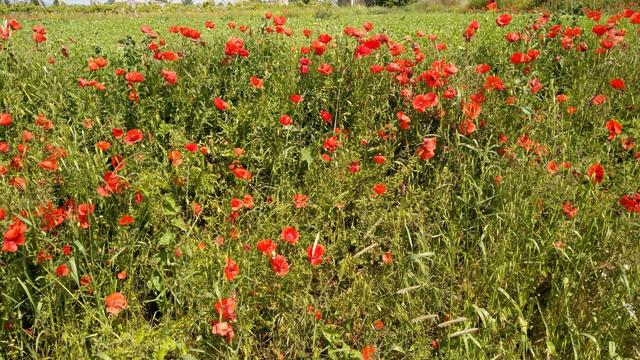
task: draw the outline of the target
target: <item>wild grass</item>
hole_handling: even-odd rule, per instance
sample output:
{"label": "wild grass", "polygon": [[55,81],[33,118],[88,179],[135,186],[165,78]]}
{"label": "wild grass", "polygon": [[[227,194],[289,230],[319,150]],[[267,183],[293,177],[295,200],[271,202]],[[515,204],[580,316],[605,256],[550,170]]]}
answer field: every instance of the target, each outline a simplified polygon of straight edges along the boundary
{"label": "wild grass", "polygon": [[[249,358],[253,359],[360,358],[366,346],[375,345],[375,359],[483,359],[487,358],[626,359],[639,357],[639,216],[619,204],[620,197],[639,191],[640,167],[638,149],[623,150],[620,138],[640,139],[637,94],[640,90],[638,27],[625,18],[613,26],[626,32],[621,42],[602,55],[595,52],[602,41],[591,32],[594,22],[581,15],[570,17],[554,15],[538,30],[526,30],[541,14],[516,14],[507,28],[496,27],[498,12],[428,13],[399,9],[332,9],[324,7],[252,7],[243,8],[86,14],[59,12],[15,15],[24,27],[0,45],[0,113],[12,114],[12,125],[0,128],[9,152],[0,154],[0,164],[9,169],[0,181],[0,206],[7,214],[0,224],[4,233],[17,215],[27,226],[25,244],[16,252],[0,252],[0,358],[200,359]],[[388,71],[372,74],[370,67],[394,62],[386,44],[367,58],[355,59],[357,40],[343,34],[344,26],[361,27],[366,20],[375,25],[367,37],[381,32],[406,48],[399,58],[413,61],[416,43],[426,57],[407,72],[407,84]],[[476,131],[464,134],[459,125],[468,118],[460,108],[483,88],[488,74],[503,79],[504,91],[485,89]],[[232,340],[212,333],[211,321],[222,321],[213,305],[228,297],[238,299]],[[443,58],[459,70],[441,87],[432,89],[414,78]],[[290,266],[286,276],[275,275],[268,257],[256,250],[257,242],[271,238]],[[305,55],[313,61],[308,74],[299,74],[301,50],[324,32],[333,37],[324,55]],[[126,165],[118,172],[129,185],[124,192],[105,197],[98,194],[105,172],[114,170],[123,159]],[[157,41],[139,31],[147,24],[167,43],[160,49],[183,54],[177,62],[156,61],[147,46]],[[542,37],[555,25],[583,28],[572,49],[562,49],[561,38]],[[263,18],[265,12],[286,16],[292,37],[261,31],[273,22]],[[132,85],[141,100],[131,102],[126,80],[114,74],[117,68],[144,73],[144,82]],[[441,97],[438,105],[422,113],[412,106],[413,96],[432,91]],[[225,44],[231,37],[242,37],[250,56],[225,59]],[[108,314],[104,299],[116,291],[127,297],[127,307],[117,315]],[[112,128],[141,129],[144,139],[130,146],[114,136]],[[53,145],[67,151],[52,172],[38,166]],[[527,66],[510,63],[512,53],[538,49],[541,55]],[[167,31],[174,24],[200,30],[202,44]],[[433,158],[423,161],[415,152],[425,138],[438,139]],[[305,249],[317,243],[327,248],[321,265],[312,266]],[[45,227],[48,203],[67,214],[52,230]],[[79,226],[77,204],[94,204],[87,229]],[[47,28],[47,41],[35,46],[30,28],[38,23]],[[239,180],[229,168],[236,160],[252,173],[251,181]],[[281,229],[291,226],[300,231],[297,245],[281,241]],[[227,257],[236,261],[241,272],[232,282],[224,278]],[[605,122],[614,118],[623,126],[621,134],[609,141]],[[595,162],[603,164],[604,178],[599,184],[585,174]],[[86,60],[102,56],[108,60],[107,68],[90,73]],[[252,195],[254,207],[232,210],[231,199]],[[529,32],[529,42],[506,43],[507,31]],[[106,91],[78,87],[80,77],[104,82]],[[477,34],[467,43],[461,34],[472,20],[480,22]],[[162,69],[177,71],[177,84],[168,86],[160,75]],[[398,110],[412,118],[406,132],[398,126]],[[49,131],[34,124],[40,113],[54,123]],[[552,174],[547,168],[550,160],[571,165]],[[333,153],[322,147],[334,135],[341,144]],[[294,194],[308,195],[305,208],[294,208]],[[228,111],[217,110],[212,100],[220,96],[230,105]],[[562,211],[567,200],[579,210],[573,218]],[[262,91],[249,85],[251,75],[264,79]],[[184,150],[189,142],[208,149],[206,154]],[[326,76],[315,71],[323,63],[332,64],[333,72]],[[16,176],[26,180],[25,191],[9,185]],[[610,79],[624,78],[625,90],[612,89]],[[283,127],[278,120],[283,113],[292,117],[294,125]],[[173,166],[168,153],[179,150],[182,163]],[[534,94],[528,83],[536,78],[545,86]],[[488,64],[492,71],[481,76],[475,69],[477,64]],[[128,227],[117,224],[125,213],[135,219]],[[378,182],[388,189],[382,196],[372,196]],[[416,31],[438,35],[436,42],[416,35]],[[449,86],[458,94],[448,101],[442,94]],[[55,274],[62,263],[70,269],[66,277]],[[591,104],[597,94],[607,95],[601,106]],[[102,152],[95,145],[108,140],[112,148]],[[321,109],[333,114],[328,123],[320,118]],[[304,101],[295,105],[288,97],[303,94]],[[348,169],[358,160],[361,170],[352,174]],[[216,22],[216,30],[206,30],[204,21]],[[314,31],[309,40],[301,34],[305,27]],[[569,102],[557,102],[557,94],[567,94]],[[372,160],[377,154],[386,157],[380,165]],[[11,166],[17,155],[25,166]],[[589,51],[574,50],[583,41]],[[37,261],[43,251],[52,259]],[[27,142],[24,130],[34,134]]]}

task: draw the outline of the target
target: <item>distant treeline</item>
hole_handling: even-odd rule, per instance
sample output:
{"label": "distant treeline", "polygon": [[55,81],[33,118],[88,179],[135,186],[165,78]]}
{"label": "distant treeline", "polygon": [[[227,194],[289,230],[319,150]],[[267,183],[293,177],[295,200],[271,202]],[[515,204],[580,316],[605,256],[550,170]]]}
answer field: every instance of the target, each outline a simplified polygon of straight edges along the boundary
{"label": "distant treeline", "polygon": [[[88,4],[69,3],[64,0],[32,0],[28,2],[18,2],[11,0],[0,0],[0,16],[11,13],[66,12],[89,13],[124,13],[132,11],[132,6],[125,2],[114,3],[114,0],[105,0],[103,4],[96,1],[87,0]],[[569,14],[580,14],[584,8],[599,9],[612,12],[626,7],[637,9],[639,4],[618,0],[588,0],[584,1],[572,0],[497,0],[498,6],[506,11],[541,9]],[[486,8],[488,0],[358,0],[354,2],[359,5],[386,7],[405,7],[412,11],[451,10],[463,11],[466,9],[477,10]],[[153,3],[135,4],[135,12],[147,12],[168,11],[186,6],[193,6],[195,10],[205,8],[213,8],[221,5],[209,0],[181,0],[181,3],[171,3],[167,1],[160,0]],[[289,0],[289,7],[312,8],[321,7],[326,8],[331,6],[331,1],[305,0]],[[266,3],[253,0],[245,1],[241,0],[232,6],[237,10],[258,8]],[[336,4],[351,3],[337,0]],[[273,6],[282,6],[277,4],[269,4]]]}

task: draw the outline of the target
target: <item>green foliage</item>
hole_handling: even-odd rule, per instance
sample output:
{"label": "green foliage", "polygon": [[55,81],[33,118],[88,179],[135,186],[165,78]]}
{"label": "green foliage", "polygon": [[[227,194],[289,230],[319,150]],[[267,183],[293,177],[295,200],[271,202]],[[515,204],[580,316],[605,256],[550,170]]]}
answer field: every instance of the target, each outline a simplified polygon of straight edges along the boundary
{"label": "green foliage", "polygon": [[365,0],[365,4],[368,6],[376,6],[391,7],[404,6],[411,3],[415,1],[416,0]]}
{"label": "green foliage", "polygon": [[[330,8],[326,6],[265,6],[247,4],[237,7],[68,7],[41,9],[23,5],[31,14],[15,14],[25,28],[13,33],[0,52],[0,113],[12,113],[13,124],[0,130],[10,149],[0,159],[9,172],[0,177],[0,206],[8,214],[0,223],[3,234],[17,215],[28,227],[25,244],[14,254],[0,251],[0,358],[157,359],[254,359],[359,358],[365,345],[375,345],[377,359],[637,358],[640,344],[640,274],[639,217],[619,205],[620,196],[637,192],[640,168],[635,149],[623,150],[621,136],[640,139],[637,95],[640,89],[637,27],[621,20],[627,35],[620,45],[601,55],[594,53],[601,40],[589,32],[594,23],[582,16],[554,16],[526,42],[506,43],[505,34],[533,24],[537,14],[517,14],[505,29],[495,26],[496,13],[420,13],[420,3],[404,8]],[[385,65],[398,58],[413,62],[415,45],[426,57],[411,68],[408,83],[441,59],[456,65],[457,71],[446,83],[459,94],[422,113],[404,95],[434,91],[422,82],[398,84],[397,73],[371,73],[371,65]],[[368,57],[353,57],[358,41],[343,34],[345,25],[360,28],[368,20],[375,26],[368,36],[382,32],[406,50],[394,58],[385,45]],[[237,298],[233,341],[211,333],[211,322],[221,320],[214,306],[221,298]],[[582,27],[587,52],[563,49],[559,38],[542,37],[555,23]],[[475,133],[464,135],[462,105],[481,88],[485,97]],[[300,50],[324,32],[334,37],[323,56],[311,55],[310,73],[300,75]],[[289,274],[279,277],[255,244],[271,238],[290,264]],[[97,195],[118,154],[126,164],[118,172],[129,188],[111,196]],[[292,36],[266,32],[265,12],[286,16]],[[225,59],[224,45],[231,37],[242,37],[250,56]],[[116,291],[126,296],[128,307],[116,315],[108,315],[104,300]],[[161,49],[183,54],[174,62],[155,60],[149,46],[161,38],[167,42]],[[512,53],[539,49],[542,55],[526,67],[509,63]],[[129,145],[114,136],[113,128],[142,130],[143,140]],[[434,157],[423,161],[415,153],[425,137],[438,139]],[[318,242],[327,248],[321,265],[311,266],[305,248]],[[37,165],[51,154],[51,146],[65,148],[54,172]],[[144,82],[130,85],[114,73],[117,68],[144,73]],[[604,182],[596,184],[584,174],[589,165],[598,162],[605,168]],[[168,31],[173,24],[201,30],[201,42]],[[47,206],[67,215],[54,229],[45,229]],[[613,117],[623,125],[623,133],[610,142],[604,123]],[[281,242],[281,230],[291,225],[301,233],[297,245]],[[235,259],[241,272],[233,282],[223,277],[227,258]],[[47,42],[34,46],[31,28],[38,23],[47,27]],[[229,170],[236,160],[254,175],[251,181],[240,180]],[[94,204],[87,228],[81,226],[77,204]],[[481,23],[477,35],[467,43],[460,34],[473,19]],[[483,89],[488,74],[502,78],[506,90]],[[102,55],[108,60],[107,68],[89,72],[87,61]],[[231,201],[251,194],[254,205],[232,210]],[[78,86],[79,77],[105,83],[106,90]],[[159,74],[165,69],[177,72],[177,84],[168,86]],[[341,144],[333,153],[323,149],[324,141],[335,135]],[[626,90],[613,90],[608,82],[616,76],[625,79]],[[41,113],[55,125],[48,131],[34,124]],[[432,41],[415,33],[435,34],[447,48],[437,50]],[[293,194],[307,194],[307,207],[294,208]],[[216,110],[211,100],[220,96],[230,105],[227,111]],[[551,161],[571,164],[552,174],[544,168]],[[398,111],[412,118],[408,130],[399,128]],[[155,40],[140,32],[141,25],[150,25],[160,36]],[[562,212],[567,200],[579,209],[572,219]],[[26,192],[9,185],[16,176],[26,179]],[[527,83],[536,78],[545,86],[535,95]],[[597,92],[608,96],[600,107],[589,102]],[[315,70],[324,62],[335,69],[326,77]],[[249,85],[252,75],[265,80],[261,91]],[[378,182],[388,187],[384,196],[371,196]],[[16,165],[20,144],[26,145],[22,169]],[[128,227],[117,225],[124,213],[136,219]],[[207,154],[185,150],[189,142],[206,148]],[[277,119],[287,113],[295,123],[284,128]],[[474,68],[484,62],[492,70],[480,76]],[[171,151],[181,152],[180,165],[168,158]],[[60,264],[68,265],[68,276],[55,275]],[[288,100],[291,94],[305,95],[300,105]],[[98,141],[110,141],[111,149],[98,150]],[[139,102],[128,99],[132,89],[138,90]],[[204,21],[216,22],[216,30],[204,29]],[[320,118],[321,109],[332,113],[328,122]],[[570,98],[566,104],[555,100],[561,92]],[[304,28],[314,30],[310,40],[301,34]],[[374,155],[384,155],[384,163],[373,163]],[[33,140],[24,140],[24,129],[33,133]],[[357,160],[361,171],[348,171]]]}
{"label": "green foliage", "polygon": [[[628,1],[614,0],[589,0],[585,1],[581,0],[498,0],[497,2],[500,8],[511,10],[521,10],[544,9],[558,13],[579,14],[583,8],[598,9],[609,11],[618,11],[629,5]],[[468,0],[468,7],[472,9],[483,9],[487,4],[487,0]]]}

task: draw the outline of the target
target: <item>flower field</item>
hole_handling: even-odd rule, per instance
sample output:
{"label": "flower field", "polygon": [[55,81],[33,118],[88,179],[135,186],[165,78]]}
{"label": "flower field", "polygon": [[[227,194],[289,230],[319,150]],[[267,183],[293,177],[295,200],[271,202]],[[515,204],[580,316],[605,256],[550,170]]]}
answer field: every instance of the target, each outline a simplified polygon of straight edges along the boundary
{"label": "flower field", "polygon": [[0,186],[0,359],[490,359],[639,359],[640,355],[640,144],[640,6],[601,11],[586,8],[578,15],[488,9],[465,13],[424,13],[399,9],[249,5],[227,9],[170,8],[148,11],[126,10],[79,14],[63,11],[5,14],[0,27]]}

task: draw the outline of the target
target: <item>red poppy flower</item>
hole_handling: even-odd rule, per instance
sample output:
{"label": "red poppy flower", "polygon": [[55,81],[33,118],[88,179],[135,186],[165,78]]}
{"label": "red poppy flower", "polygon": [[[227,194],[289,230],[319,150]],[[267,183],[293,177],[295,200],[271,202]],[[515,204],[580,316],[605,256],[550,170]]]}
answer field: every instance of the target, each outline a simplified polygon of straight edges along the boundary
{"label": "red poppy flower", "polygon": [[95,205],[86,203],[85,203],[78,205],[77,212],[78,212],[77,219],[81,228],[86,229],[90,227],[88,220],[89,215],[93,213],[95,209]]}
{"label": "red poppy flower", "polygon": [[102,57],[98,57],[97,59],[89,58],[88,61],[88,66],[89,70],[94,71],[100,70],[108,65],[108,61]]}
{"label": "red poppy flower", "polygon": [[242,201],[244,206],[249,209],[253,208],[254,205],[253,198],[251,195],[247,194],[243,197]]}
{"label": "red poppy flower", "polygon": [[[273,21],[275,26],[282,26],[286,24],[286,19],[285,17],[280,15],[281,16],[273,16]],[[269,18],[268,16],[267,19]]]}
{"label": "red poppy flower", "polygon": [[475,103],[476,105],[480,105],[487,99],[481,89],[479,92],[472,94],[469,97],[472,103]]}
{"label": "red poppy flower", "polygon": [[132,129],[128,131],[127,131],[126,135],[125,135],[123,140],[125,144],[130,145],[134,144],[142,140],[143,138],[143,134],[141,130],[137,129]]}
{"label": "red poppy flower", "polygon": [[601,18],[601,12],[598,10],[592,10],[585,8],[584,7],[583,11],[586,16],[596,22],[598,22]]}
{"label": "red poppy flower", "polygon": [[634,148],[635,146],[635,142],[633,138],[629,137],[623,137],[625,138],[621,138],[621,145],[623,149],[623,150],[628,151]]}
{"label": "red poppy flower", "polygon": [[231,324],[227,322],[220,322],[212,321],[211,326],[211,333],[215,335],[223,336],[228,340],[226,341],[231,341],[235,334],[234,330]]}
{"label": "red poppy flower", "polygon": [[3,239],[4,240],[2,250],[4,252],[17,252],[19,246],[24,245],[25,241],[25,234],[27,230],[27,226],[22,221],[17,218],[15,218],[8,228],[4,234]]}
{"label": "red poppy flower", "polygon": [[358,161],[352,161],[349,165],[349,172],[352,174],[354,174],[360,171],[360,162]]}
{"label": "red poppy flower", "polygon": [[503,14],[502,14],[496,19],[496,23],[499,27],[503,27],[508,25],[511,21],[512,20],[512,16],[510,14],[506,13]]}
{"label": "red poppy flower", "polygon": [[383,164],[386,160],[386,158],[382,155],[377,155],[373,156],[373,161],[377,164]]}
{"label": "red poppy flower", "polygon": [[333,115],[329,112],[325,110],[322,110],[320,113],[321,118],[327,123],[330,125],[333,119]]}
{"label": "red poppy flower", "polygon": [[226,111],[229,107],[229,106],[222,98],[218,97],[213,100],[213,101],[217,109],[221,111]]}
{"label": "red poppy flower", "polygon": [[134,218],[126,214],[120,218],[120,219],[118,223],[121,226],[126,226],[134,222]]}
{"label": "red poppy flower", "polygon": [[418,148],[416,152],[419,157],[423,160],[428,160],[435,156],[435,151],[437,147],[437,139],[435,138],[424,138],[422,143]]}
{"label": "red poppy flower", "polygon": [[543,84],[536,78],[537,79],[533,79],[528,82],[529,87],[532,93],[535,94],[539,92],[543,87]]}
{"label": "red poppy flower", "polygon": [[477,64],[475,68],[475,72],[478,74],[484,74],[490,71],[491,69],[491,67],[489,65],[485,64]]}
{"label": "red poppy flower", "polygon": [[408,116],[401,111],[396,113],[396,116],[399,122],[399,127],[403,130],[408,130],[410,126],[411,120],[409,116]]}
{"label": "red poppy flower", "polygon": [[324,141],[323,145],[323,149],[332,153],[336,150],[336,148],[341,146],[340,142],[337,141],[337,136],[331,136],[333,137],[326,138]]}
{"label": "red poppy flower", "polygon": [[603,181],[604,173],[604,169],[600,163],[595,163],[590,165],[587,169],[586,173],[589,178],[597,184],[601,183]]}
{"label": "red poppy flower", "polygon": [[405,50],[405,47],[400,43],[392,43],[390,44],[389,45],[389,51],[392,56],[398,56],[402,54]]}
{"label": "red poppy flower", "polygon": [[144,197],[142,193],[140,192],[136,192],[134,195],[134,202],[138,205],[143,201]]}
{"label": "red poppy flower", "polygon": [[52,259],[51,255],[43,251],[39,251],[36,256],[36,262],[39,264],[44,263],[42,262],[48,261]]}
{"label": "red poppy flower", "polygon": [[271,266],[273,271],[279,276],[284,276],[288,273],[289,269],[289,266],[284,256],[277,254],[271,258],[270,261]]}
{"label": "red poppy flower", "polygon": [[510,62],[513,64],[523,64],[531,62],[531,57],[527,54],[517,52],[511,55]]}
{"label": "red poppy flower", "polygon": [[308,196],[304,194],[294,194],[293,196],[294,208],[298,209],[307,207],[306,206],[307,200],[308,200]]}
{"label": "red poppy flower", "polygon": [[180,30],[180,34],[185,37],[194,40],[198,40],[200,37],[200,32],[195,29],[186,27],[182,27]]}
{"label": "red poppy flower", "polygon": [[317,56],[318,55],[322,55],[326,50],[326,44],[320,41],[316,40],[311,44],[311,48]]}
{"label": "red poppy flower", "polygon": [[65,277],[69,275],[69,269],[67,265],[65,264],[61,264],[56,268],[55,273],[57,277]]}
{"label": "red poppy flower", "polygon": [[624,89],[625,87],[625,83],[623,79],[619,78],[615,78],[610,81],[610,86],[615,89],[620,90]]}
{"label": "red poppy flower", "polygon": [[322,256],[323,256],[326,250],[324,246],[320,244],[314,244],[316,245],[312,245],[308,246],[306,250],[308,258],[309,261],[312,266],[316,266],[322,264],[323,260]]}
{"label": "red poppy flower", "polygon": [[431,92],[426,94],[420,94],[415,97],[413,101],[413,108],[420,112],[424,112],[428,108],[438,105],[438,97],[436,93]]}
{"label": "red poppy flower", "polygon": [[243,205],[243,204],[241,200],[236,198],[232,198],[230,202],[231,207],[232,211],[238,211],[242,209]]}
{"label": "red poppy flower", "polygon": [[476,131],[476,127],[475,123],[471,120],[466,119],[461,122],[459,126],[459,131],[462,135],[469,136],[475,132]]}
{"label": "red poppy flower", "polygon": [[562,205],[563,212],[568,219],[572,219],[576,216],[578,209],[574,206],[568,201],[567,201]]}
{"label": "red poppy flower", "polygon": [[503,82],[499,77],[495,76],[487,76],[483,87],[487,90],[490,89],[499,90],[497,91],[502,91],[506,89],[506,87]]}
{"label": "red poppy flower", "polygon": [[147,35],[147,37],[152,38],[156,38],[157,36],[157,35],[149,25],[142,25],[140,29],[140,31]]}
{"label": "red poppy flower", "polygon": [[294,95],[290,95],[290,97],[289,97],[292,102],[297,104],[303,101],[304,97],[302,95],[298,94],[292,94]]}
{"label": "red poppy flower", "polygon": [[237,316],[236,311],[237,303],[235,297],[229,298],[223,298],[218,301],[215,305],[215,309],[219,316],[222,321],[236,321]]}
{"label": "red poppy flower", "polygon": [[198,148],[198,144],[194,143],[188,143],[184,145],[185,150],[193,153],[197,152],[199,147]]}
{"label": "red poppy flower", "polygon": [[47,40],[47,39],[43,34],[39,33],[33,33],[32,36],[32,38],[36,44],[37,44],[48,41]]}
{"label": "red poppy flower", "polygon": [[97,191],[101,196],[106,197],[110,196],[115,193],[120,193],[124,191],[128,187],[128,183],[119,177],[117,173],[111,172],[106,172],[103,177],[104,182],[103,186],[98,187]]}
{"label": "red poppy flower", "polygon": [[128,72],[125,76],[125,80],[129,82],[130,83],[136,83],[143,82],[145,79],[144,75],[141,73],[137,72],[133,71],[135,72]]}
{"label": "red poppy flower", "polygon": [[33,133],[30,133],[32,132],[28,130],[24,130],[22,133],[22,141],[27,142],[33,140]]}
{"label": "red poppy flower", "polygon": [[38,163],[38,167],[39,167],[44,170],[52,171],[56,171],[58,168],[57,163],[57,159],[55,158],[48,158]]}
{"label": "red poppy flower", "polygon": [[371,73],[378,73],[384,70],[385,69],[384,66],[373,64],[370,68]]}
{"label": "red poppy flower", "polygon": [[383,263],[387,264],[391,264],[393,261],[393,254],[390,252],[386,252],[382,255],[382,259]]}
{"label": "red poppy flower", "polygon": [[438,339],[434,339],[431,343],[431,348],[434,350],[438,350],[440,346],[440,340]]}
{"label": "red poppy flower", "polygon": [[45,115],[41,114],[36,118],[35,125],[45,130],[51,130],[55,127],[54,126],[53,122],[45,117]]}
{"label": "red poppy flower", "polygon": [[9,114],[5,113],[1,113],[0,116],[0,126],[10,126],[12,123],[12,116]]}
{"label": "red poppy flower", "polygon": [[386,193],[387,189],[386,185],[385,185],[381,183],[378,183],[373,186],[374,196],[378,196],[382,195]]}
{"label": "red poppy flower", "polygon": [[235,56],[237,55],[244,56],[246,52],[247,56],[248,54],[247,50],[244,47],[245,45],[243,40],[239,38],[231,38],[226,42],[224,51],[225,55],[230,56]]}
{"label": "red poppy flower", "polygon": [[293,124],[293,120],[290,116],[286,115],[281,115],[280,119],[279,120],[282,126],[289,126]]}
{"label": "red poppy flower", "polygon": [[180,151],[176,150],[173,150],[168,152],[168,155],[167,155],[172,164],[172,166],[179,166],[182,162],[182,155]]}
{"label": "red poppy flower", "polygon": [[359,45],[356,49],[356,55],[355,53],[356,59],[361,59],[366,56],[368,56],[372,54],[374,49],[371,48],[365,45]]}
{"label": "red poppy flower", "polygon": [[7,25],[10,29],[14,30],[18,30],[22,29],[22,24],[15,19],[12,19],[8,21]]}
{"label": "red poppy flower", "polygon": [[161,75],[165,81],[168,85],[173,85],[177,83],[177,74],[175,71],[171,71],[163,69],[161,72]]}
{"label": "red poppy flower", "polygon": [[229,258],[227,258],[226,263],[226,267],[225,265],[224,272],[225,278],[229,281],[233,281],[240,273],[239,267],[238,266],[233,259]]}
{"label": "red poppy flower", "polygon": [[39,34],[43,34],[43,35],[47,33],[47,30],[44,28],[45,27],[39,24],[35,24],[37,25],[33,25],[32,30],[34,32]]}
{"label": "red poppy flower", "polygon": [[505,35],[505,40],[508,42],[513,43],[517,42],[521,40],[521,35],[518,33],[514,32],[510,32]]}
{"label": "red poppy flower", "polygon": [[605,126],[606,128],[609,132],[609,134],[607,138],[609,141],[614,140],[616,136],[621,134],[622,132],[623,127],[620,123],[613,119],[611,119],[606,122]]}
{"label": "red poppy flower", "polygon": [[457,95],[457,90],[453,88],[447,88],[443,93],[443,97],[450,100],[456,97]]}
{"label": "red poppy flower", "polygon": [[475,36],[477,29],[473,27],[469,26],[468,26],[463,33],[463,36],[467,42],[471,41],[471,39]]}
{"label": "red poppy flower", "polygon": [[466,118],[470,120],[474,120],[479,117],[481,111],[481,107],[478,102],[472,102],[466,102],[463,107],[463,112]]}
{"label": "red poppy flower", "polygon": [[619,199],[619,203],[624,207],[625,207],[627,211],[634,213],[640,213],[640,192],[630,195],[625,195]]}
{"label": "red poppy flower", "polygon": [[281,234],[281,239],[285,242],[291,244],[295,244],[298,242],[299,238],[299,234],[297,230],[293,227],[287,227],[282,229]]}
{"label": "red poppy flower", "polygon": [[27,186],[26,180],[22,177],[19,177],[18,176],[11,178],[9,181],[9,185],[10,185],[15,188],[22,191],[26,190]]}
{"label": "red poppy flower", "polygon": [[253,76],[250,78],[250,82],[253,87],[257,89],[262,89],[263,87],[263,80],[255,76]]}
{"label": "red poppy flower", "polygon": [[260,240],[256,245],[257,250],[268,256],[271,256],[275,251],[277,247],[277,245],[270,239],[263,239],[265,240]]}
{"label": "red poppy flower", "polygon": [[328,44],[332,39],[332,37],[328,34],[320,34],[318,37],[318,41],[323,42],[321,43]]}
{"label": "red poppy flower", "polygon": [[191,204],[191,208],[194,215],[199,216],[202,212],[202,205],[197,202],[192,202]]}
{"label": "red poppy flower", "polygon": [[251,172],[240,166],[236,167],[231,170],[235,177],[240,180],[250,181],[252,180],[252,176]]}
{"label": "red poppy flower", "polygon": [[368,345],[364,347],[362,351],[362,360],[374,360],[375,353],[376,349],[374,345]]}
{"label": "red poppy flower", "polygon": [[317,68],[318,73],[325,75],[329,75],[333,70],[332,66],[328,64],[324,63]]}
{"label": "red poppy flower", "polygon": [[595,106],[599,106],[603,104],[607,99],[608,98],[604,95],[600,94],[596,95],[591,99],[591,104]]}
{"label": "red poppy flower", "polygon": [[107,313],[111,315],[116,315],[122,311],[127,308],[128,303],[124,295],[123,296],[120,292],[116,292],[109,295],[105,298],[105,305]]}

